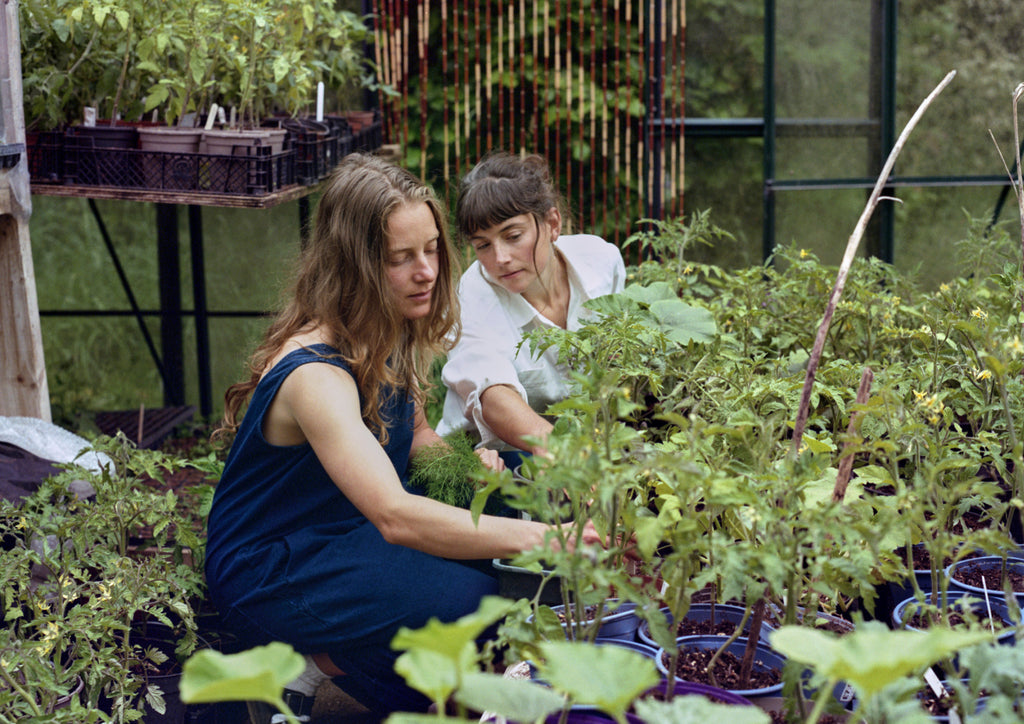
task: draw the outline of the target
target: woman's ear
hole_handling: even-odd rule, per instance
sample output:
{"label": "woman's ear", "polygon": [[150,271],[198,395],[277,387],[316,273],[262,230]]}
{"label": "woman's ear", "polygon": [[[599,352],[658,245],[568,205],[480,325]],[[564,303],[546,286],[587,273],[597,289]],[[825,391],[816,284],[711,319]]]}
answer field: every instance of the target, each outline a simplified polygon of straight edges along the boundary
{"label": "woman's ear", "polygon": [[560,212],[557,207],[552,207],[548,212],[545,219],[545,222],[548,226],[551,232],[551,241],[553,242],[560,236],[562,227],[562,218]]}

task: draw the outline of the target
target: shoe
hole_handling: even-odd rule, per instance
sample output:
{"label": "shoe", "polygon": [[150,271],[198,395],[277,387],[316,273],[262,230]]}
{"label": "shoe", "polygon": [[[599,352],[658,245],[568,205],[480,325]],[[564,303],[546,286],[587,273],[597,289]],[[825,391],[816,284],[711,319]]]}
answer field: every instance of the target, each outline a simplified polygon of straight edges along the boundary
{"label": "shoe", "polygon": [[[282,697],[286,705],[295,715],[299,722],[310,722],[316,695],[305,695],[293,690],[285,689]],[[279,712],[276,708],[265,702],[249,701],[247,705],[250,724],[285,724],[288,720],[286,716]]]}

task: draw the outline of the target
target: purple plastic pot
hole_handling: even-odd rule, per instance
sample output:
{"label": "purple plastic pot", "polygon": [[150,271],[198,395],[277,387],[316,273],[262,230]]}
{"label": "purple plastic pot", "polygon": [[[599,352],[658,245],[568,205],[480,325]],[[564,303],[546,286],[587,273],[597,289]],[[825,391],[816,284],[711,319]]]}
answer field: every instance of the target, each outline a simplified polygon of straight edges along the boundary
{"label": "purple plastic pot", "polygon": [[[681,681],[677,679],[674,683],[673,690],[673,696],[687,696],[692,695],[703,696],[714,702],[723,704],[745,706],[753,706],[749,700],[731,691],[701,683]],[[668,679],[662,679],[660,683],[647,691],[641,698],[653,695],[659,695],[664,696],[668,689]]]}

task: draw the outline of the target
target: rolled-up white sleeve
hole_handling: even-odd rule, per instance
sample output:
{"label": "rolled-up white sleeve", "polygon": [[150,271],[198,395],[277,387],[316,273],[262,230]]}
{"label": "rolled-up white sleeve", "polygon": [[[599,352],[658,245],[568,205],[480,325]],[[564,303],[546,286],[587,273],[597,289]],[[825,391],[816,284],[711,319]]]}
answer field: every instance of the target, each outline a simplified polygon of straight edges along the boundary
{"label": "rolled-up white sleeve", "polygon": [[462,307],[462,333],[457,343],[449,353],[442,372],[442,379],[447,388],[443,417],[436,430],[442,435],[458,429],[474,429],[479,431],[482,445],[492,446],[496,441],[500,443],[484,422],[479,396],[492,385],[507,385],[516,390],[524,400],[528,400],[527,392],[521,383],[515,364],[516,349],[523,332],[510,318],[507,308],[498,297],[504,290],[496,290],[481,276],[478,265],[474,263],[465,274],[460,284],[459,295]]}
{"label": "rolled-up white sleeve", "polygon": [[[484,422],[480,396],[492,385],[506,385],[514,389],[540,415],[552,404],[568,395],[568,372],[557,362],[557,350],[551,349],[535,358],[527,346],[517,349],[526,332],[539,324],[539,315],[520,295],[512,294],[487,279],[479,262],[474,262],[463,275],[459,287],[462,327],[461,337],[450,352],[441,375],[447,388],[442,419],[436,429],[441,436],[462,429],[478,432],[482,446],[500,449],[507,446]],[[581,322],[593,315],[581,305],[590,298],[622,290],[625,278],[624,262],[618,248],[591,234],[559,237],[556,244],[569,263],[572,296],[567,323],[568,329],[578,329]]]}

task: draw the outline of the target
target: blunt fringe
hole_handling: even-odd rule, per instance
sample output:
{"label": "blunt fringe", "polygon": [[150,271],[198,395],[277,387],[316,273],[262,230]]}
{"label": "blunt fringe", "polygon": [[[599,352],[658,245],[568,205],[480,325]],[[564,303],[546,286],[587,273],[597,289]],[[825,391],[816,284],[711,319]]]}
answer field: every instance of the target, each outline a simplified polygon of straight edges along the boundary
{"label": "blunt fringe", "polygon": [[517,156],[504,151],[495,151],[486,155],[461,179],[456,200],[456,226],[461,239],[467,239],[477,232],[523,214],[531,214],[539,224],[552,207],[564,211],[564,203],[554,186],[546,160],[538,155]]}

